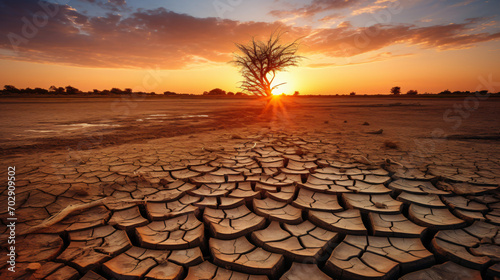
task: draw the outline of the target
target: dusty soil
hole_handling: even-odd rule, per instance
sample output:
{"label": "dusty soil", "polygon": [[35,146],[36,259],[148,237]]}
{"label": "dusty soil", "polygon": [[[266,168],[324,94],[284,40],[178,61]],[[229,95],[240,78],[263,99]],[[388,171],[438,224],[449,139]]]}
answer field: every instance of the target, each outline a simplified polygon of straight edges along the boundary
{"label": "dusty soil", "polygon": [[[7,211],[8,192],[5,188],[0,196],[2,224],[1,279],[142,279],[214,279],[228,276],[239,279],[303,279],[304,275],[314,275],[316,279],[396,279],[401,276],[416,280],[422,274],[466,279],[499,276],[500,194],[499,100],[492,98],[476,103],[464,99],[386,98],[333,98],[289,98],[271,102],[248,99],[147,99],[139,101],[108,99],[1,99],[0,137],[2,171],[15,166],[16,200],[14,216]],[[41,230],[35,227],[67,208],[102,200],[102,205],[79,211]],[[16,274],[8,271],[7,240],[11,230],[5,226],[16,216]],[[7,186],[7,176],[1,176],[1,185]]]}
{"label": "dusty soil", "polygon": [[290,98],[282,100],[282,106],[266,106],[266,101],[247,99],[234,99],[149,98],[138,100],[114,98],[3,98],[0,107],[2,114],[0,118],[0,142],[1,154],[5,156],[22,155],[26,153],[82,149],[91,149],[128,143],[143,143],[148,140],[184,135],[202,134],[207,131],[226,131],[239,128],[268,128],[292,131],[303,130],[311,132],[320,131],[326,134],[342,134],[359,133],[361,137],[366,137],[364,133],[383,129],[383,135],[372,137],[374,140],[387,139],[391,141],[412,142],[416,139],[445,137],[455,140],[478,140],[484,144],[486,140],[491,140],[490,144],[496,143],[500,138],[499,109],[500,99],[493,98],[474,104],[462,98],[436,99],[412,98],[371,98],[367,97],[349,98]]}

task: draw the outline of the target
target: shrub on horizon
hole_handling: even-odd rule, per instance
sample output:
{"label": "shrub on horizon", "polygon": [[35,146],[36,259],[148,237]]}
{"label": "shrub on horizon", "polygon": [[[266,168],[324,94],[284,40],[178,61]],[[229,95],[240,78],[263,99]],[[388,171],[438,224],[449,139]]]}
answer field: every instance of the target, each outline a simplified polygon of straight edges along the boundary
{"label": "shrub on horizon", "polygon": [[219,88],[215,88],[208,92],[205,91],[203,94],[204,95],[223,96],[226,95],[226,91],[223,90]]}
{"label": "shrub on horizon", "polygon": [[396,87],[391,88],[391,94],[396,95],[400,95],[401,91],[401,88],[398,86],[394,86]]}
{"label": "shrub on horizon", "polygon": [[16,86],[10,85],[4,85],[4,89],[3,92],[12,93],[18,93],[21,91],[15,87]]}

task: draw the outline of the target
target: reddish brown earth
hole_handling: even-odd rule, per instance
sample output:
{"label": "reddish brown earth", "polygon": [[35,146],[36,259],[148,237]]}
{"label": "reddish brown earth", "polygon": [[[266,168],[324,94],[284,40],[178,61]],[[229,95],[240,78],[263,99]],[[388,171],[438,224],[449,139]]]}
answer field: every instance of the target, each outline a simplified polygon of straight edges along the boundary
{"label": "reddish brown earth", "polygon": [[[1,279],[399,279],[492,279],[500,276],[500,199],[499,100],[492,98],[478,103],[477,109],[451,114],[447,111],[464,105],[464,99],[346,98],[292,98],[266,106],[266,101],[242,99],[150,99],[131,102],[102,99],[2,99],[1,134],[3,186],[7,186],[7,166],[16,166],[15,214],[11,216],[7,210],[8,191],[3,188],[0,212],[2,218]],[[16,273],[8,271],[8,217],[16,218]],[[93,207],[74,212],[48,227],[35,227],[51,217],[60,217],[62,209],[92,203]]]}

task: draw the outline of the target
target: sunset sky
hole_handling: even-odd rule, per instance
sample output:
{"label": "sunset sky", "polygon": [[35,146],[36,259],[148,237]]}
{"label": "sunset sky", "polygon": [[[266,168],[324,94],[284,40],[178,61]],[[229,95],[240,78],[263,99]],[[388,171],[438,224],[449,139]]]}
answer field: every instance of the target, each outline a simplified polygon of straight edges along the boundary
{"label": "sunset sky", "polygon": [[246,43],[253,37],[266,38],[275,30],[285,31],[284,41],[300,38],[300,55],[307,57],[299,66],[279,75],[275,83],[288,82],[277,91],[291,93],[297,90],[304,94],[347,94],[352,91],[362,94],[388,93],[392,86],[401,86],[403,93],[413,88],[420,93],[479,89],[481,77],[500,81],[500,0],[316,0],[294,1],[273,0],[77,0],[0,0],[0,85],[11,84],[19,88],[61,86],[71,85],[82,90],[123,88],[160,93],[167,91],[198,94],[217,87],[229,91],[238,91],[238,83],[241,79],[238,69],[228,63],[236,50],[234,43]]}

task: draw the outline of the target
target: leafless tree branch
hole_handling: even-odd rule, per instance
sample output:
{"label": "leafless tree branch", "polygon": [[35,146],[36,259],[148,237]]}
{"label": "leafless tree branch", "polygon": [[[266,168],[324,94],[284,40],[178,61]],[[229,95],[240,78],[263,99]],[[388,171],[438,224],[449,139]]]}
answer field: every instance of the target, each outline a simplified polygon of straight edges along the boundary
{"label": "leafless tree branch", "polygon": [[236,45],[242,54],[236,54],[232,62],[241,69],[240,71],[244,79],[240,87],[245,91],[258,96],[271,96],[273,90],[284,83],[273,86],[272,84],[277,72],[286,70],[288,67],[297,66],[300,61],[304,58],[296,54],[299,45],[297,40],[290,43],[281,43],[280,39],[283,33],[278,32],[274,32],[267,41],[257,41],[254,37],[247,45],[236,43]]}

